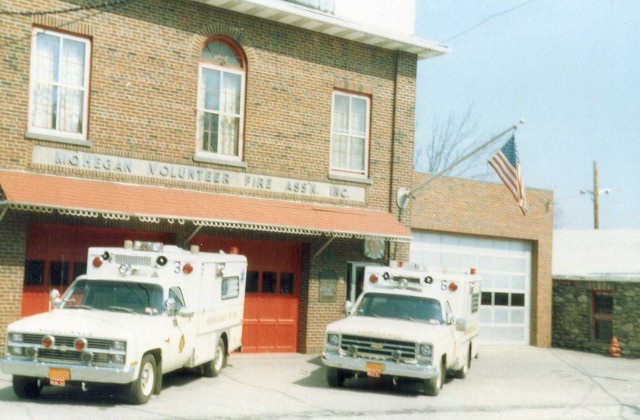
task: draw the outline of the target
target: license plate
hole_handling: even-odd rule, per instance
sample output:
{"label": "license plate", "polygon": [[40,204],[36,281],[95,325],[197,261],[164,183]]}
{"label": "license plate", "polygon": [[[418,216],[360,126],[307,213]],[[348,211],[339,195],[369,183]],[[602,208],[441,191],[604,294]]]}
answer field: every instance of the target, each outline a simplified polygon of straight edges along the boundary
{"label": "license plate", "polygon": [[69,369],[53,368],[49,369],[48,377],[51,385],[54,386],[64,386],[66,382],[71,379],[70,371]]}
{"label": "license plate", "polygon": [[367,375],[367,376],[376,378],[380,378],[380,377],[384,370],[384,364],[380,363],[371,362],[367,362],[365,368]]}

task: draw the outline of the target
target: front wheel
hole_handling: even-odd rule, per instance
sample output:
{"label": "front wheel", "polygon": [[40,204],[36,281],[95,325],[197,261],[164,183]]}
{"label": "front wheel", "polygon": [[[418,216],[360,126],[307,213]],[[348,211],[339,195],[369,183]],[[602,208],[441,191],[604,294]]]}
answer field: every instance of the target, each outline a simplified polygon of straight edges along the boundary
{"label": "front wheel", "polygon": [[425,394],[429,396],[437,396],[442,388],[444,382],[446,371],[446,366],[444,360],[440,364],[440,369],[437,376],[433,378],[425,380],[424,387]]}
{"label": "front wheel", "polygon": [[217,377],[220,373],[224,366],[226,366],[226,346],[223,338],[220,337],[217,344],[214,359],[210,361],[205,363],[202,368],[203,376],[208,377]]}
{"label": "front wheel", "polygon": [[130,403],[139,405],[147,403],[155,389],[157,372],[155,359],[152,354],[148,354],[143,357],[139,373],[137,379],[129,385],[129,390],[128,399]]}
{"label": "front wheel", "polygon": [[14,375],[12,379],[12,383],[14,392],[19,398],[25,399],[29,399],[38,397],[40,393],[41,387],[37,378]]}
{"label": "front wheel", "polygon": [[466,359],[462,368],[456,371],[455,374],[456,378],[461,379],[465,379],[467,375],[470,368],[472,355],[472,350],[471,345],[469,345],[468,352]]}
{"label": "front wheel", "polygon": [[326,378],[327,382],[330,387],[342,387],[346,378],[346,374],[343,370],[331,367],[326,367]]}

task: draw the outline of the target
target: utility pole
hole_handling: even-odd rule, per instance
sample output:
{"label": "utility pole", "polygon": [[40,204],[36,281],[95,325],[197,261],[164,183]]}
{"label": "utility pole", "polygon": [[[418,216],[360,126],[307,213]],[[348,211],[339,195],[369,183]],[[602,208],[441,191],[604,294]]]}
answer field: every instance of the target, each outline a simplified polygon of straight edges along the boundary
{"label": "utility pole", "polygon": [[593,161],[593,193],[594,215],[594,229],[597,230],[599,229],[599,201],[598,178],[598,172],[597,161]]}
{"label": "utility pole", "polygon": [[612,190],[608,189],[609,188],[600,190],[598,184],[598,172],[597,161],[593,161],[593,190],[582,189],[580,194],[590,194],[593,202],[594,214],[594,229],[599,230],[599,195],[602,193],[606,194],[610,194]]}

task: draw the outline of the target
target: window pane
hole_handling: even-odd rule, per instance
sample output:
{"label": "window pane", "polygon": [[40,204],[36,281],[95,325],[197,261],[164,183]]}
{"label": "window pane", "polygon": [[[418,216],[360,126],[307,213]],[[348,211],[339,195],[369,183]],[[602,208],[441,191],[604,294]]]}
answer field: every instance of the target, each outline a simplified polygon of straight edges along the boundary
{"label": "window pane", "polygon": [[40,260],[27,260],[25,263],[25,270],[24,285],[44,285],[44,272],[45,262]]}
{"label": "window pane", "polygon": [[354,170],[363,171],[364,169],[364,156],[365,138],[356,138],[352,137],[350,140],[350,153],[349,155],[351,159],[349,163],[349,168]]}
{"label": "window pane", "polygon": [[333,123],[333,129],[337,132],[344,133],[348,132],[349,99],[349,97],[342,95],[335,95],[334,98]]}
{"label": "window pane", "polygon": [[273,272],[263,272],[262,275],[263,276],[262,281],[262,293],[275,293],[277,284],[277,273]]}
{"label": "window pane", "polygon": [[36,80],[43,81],[58,81],[59,69],[58,64],[60,44],[58,37],[39,32],[36,36],[36,64],[34,69],[33,69]]}
{"label": "window pane", "polygon": [[223,112],[238,115],[240,112],[240,100],[241,82],[241,78],[239,74],[229,73],[223,73],[223,84],[222,103],[221,107]]}
{"label": "window pane", "polygon": [[293,273],[281,273],[280,278],[280,293],[283,294],[293,294],[294,281],[294,277]]}
{"label": "window pane", "polygon": [[365,99],[359,98],[352,98],[352,105],[350,119],[351,117],[350,126],[350,130],[351,134],[357,135],[364,136],[366,132],[366,112],[367,104]]}
{"label": "window pane", "polygon": [[603,294],[595,293],[595,313],[602,313],[613,314],[613,295],[609,294]]}
{"label": "window pane", "polygon": [[60,261],[50,261],[49,272],[50,275],[49,280],[49,285],[52,287],[66,286],[68,282],[67,278],[69,267],[69,263]]}
{"label": "window pane", "polygon": [[214,70],[205,68],[202,72],[202,76],[201,89],[202,89],[201,96],[202,105],[205,110],[212,111],[219,111],[220,107],[220,86],[221,72]]}
{"label": "window pane", "polygon": [[241,68],[241,64],[237,56],[231,47],[225,43],[220,41],[215,41],[207,43],[201,54],[201,60],[218,65],[235,68]]}
{"label": "window pane", "polygon": [[508,306],[509,302],[509,293],[501,292],[497,292],[493,294],[495,299],[494,305],[499,306]]}
{"label": "window pane", "polygon": [[247,293],[252,293],[258,292],[258,272],[252,271],[248,271],[247,275],[246,290]]}
{"label": "window pane", "polygon": [[484,305],[492,305],[492,293],[490,292],[482,292],[481,297],[481,304]]}
{"label": "window pane", "polygon": [[609,342],[613,335],[612,320],[595,320],[595,338],[602,341]]}
{"label": "window pane", "polygon": [[59,88],[42,84],[36,84],[33,94],[33,127],[51,129],[56,128],[57,93]]}
{"label": "window pane", "polygon": [[333,139],[332,152],[332,166],[336,168],[347,168],[348,156],[348,137],[343,135],[334,135]]}
{"label": "window pane", "polygon": [[204,113],[202,116],[202,147],[204,151],[214,152],[218,152],[218,123],[219,119],[218,114],[210,113]]}
{"label": "window pane", "polygon": [[238,154],[239,119],[238,117],[231,117],[223,116],[221,121],[220,144],[220,148],[219,153],[226,155],[234,156]]}
{"label": "window pane", "polygon": [[61,78],[60,82],[67,85],[77,87],[84,87],[84,73],[85,51],[85,44],[76,40],[64,39],[63,44],[61,68]]}
{"label": "window pane", "polygon": [[511,296],[511,306],[523,307],[525,303],[525,294],[523,293],[512,293]]}
{"label": "window pane", "polygon": [[83,102],[84,92],[76,89],[66,89],[62,88],[60,103],[60,130],[69,132],[82,133]]}
{"label": "window pane", "polygon": [[239,277],[232,277],[230,278],[223,278],[222,283],[221,295],[222,299],[229,299],[234,298],[239,296]]}

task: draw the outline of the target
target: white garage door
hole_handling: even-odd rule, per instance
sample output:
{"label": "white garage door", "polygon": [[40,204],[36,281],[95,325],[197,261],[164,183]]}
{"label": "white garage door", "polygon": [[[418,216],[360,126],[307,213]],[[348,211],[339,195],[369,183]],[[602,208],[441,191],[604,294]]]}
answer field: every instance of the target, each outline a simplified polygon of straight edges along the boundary
{"label": "white garage door", "polygon": [[467,271],[472,267],[477,268],[478,274],[483,277],[480,316],[481,324],[479,342],[487,344],[529,344],[530,318],[531,244],[527,242],[456,235],[421,232],[413,232],[410,248],[410,261],[422,264],[428,267],[437,267],[454,271]]}

